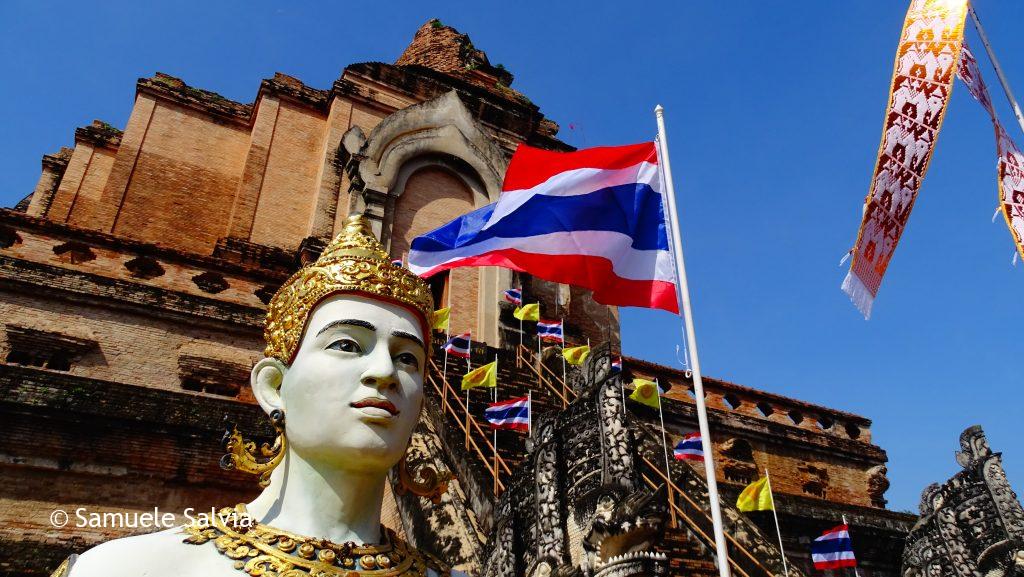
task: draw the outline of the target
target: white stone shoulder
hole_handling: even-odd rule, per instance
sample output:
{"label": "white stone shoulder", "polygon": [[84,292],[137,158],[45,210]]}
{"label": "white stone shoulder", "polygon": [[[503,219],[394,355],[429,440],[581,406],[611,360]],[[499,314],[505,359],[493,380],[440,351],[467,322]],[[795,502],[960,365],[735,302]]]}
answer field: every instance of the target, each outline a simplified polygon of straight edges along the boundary
{"label": "white stone shoulder", "polygon": [[78,556],[67,577],[238,577],[239,573],[233,567],[232,560],[222,556],[213,548],[212,544],[193,545],[182,542],[187,536],[180,527],[153,533],[116,539],[99,545]]}

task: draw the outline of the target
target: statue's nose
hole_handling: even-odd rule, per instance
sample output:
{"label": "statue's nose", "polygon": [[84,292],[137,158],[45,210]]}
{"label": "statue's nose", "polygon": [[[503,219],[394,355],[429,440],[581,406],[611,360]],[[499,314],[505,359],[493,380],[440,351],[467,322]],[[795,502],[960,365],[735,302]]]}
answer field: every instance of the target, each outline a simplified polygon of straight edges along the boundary
{"label": "statue's nose", "polygon": [[368,364],[361,378],[362,384],[382,390],[384,389],[393,388],[398,384],[395,364],[391,358],[390,352],[387,347],[379,346],[370,354],[366,356]]}

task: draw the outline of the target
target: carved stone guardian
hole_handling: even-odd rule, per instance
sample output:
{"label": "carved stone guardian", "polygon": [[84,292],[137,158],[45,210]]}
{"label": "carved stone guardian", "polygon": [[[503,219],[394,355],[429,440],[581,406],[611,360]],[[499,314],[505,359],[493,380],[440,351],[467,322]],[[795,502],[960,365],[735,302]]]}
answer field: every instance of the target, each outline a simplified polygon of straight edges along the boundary
{"label": "carved stone guardian", "polygon": [[942,485],[932,484],[923,491],[920,507],[921,517],[909,534],[904,552],[902,573],[904,577],[1019,577],[1024,575],[1024,510],[1008,482],[1001,464],[1000,453],[993,453],[980,426],[971,426],[960,435],[961,450],[956,457],[963,469]]}

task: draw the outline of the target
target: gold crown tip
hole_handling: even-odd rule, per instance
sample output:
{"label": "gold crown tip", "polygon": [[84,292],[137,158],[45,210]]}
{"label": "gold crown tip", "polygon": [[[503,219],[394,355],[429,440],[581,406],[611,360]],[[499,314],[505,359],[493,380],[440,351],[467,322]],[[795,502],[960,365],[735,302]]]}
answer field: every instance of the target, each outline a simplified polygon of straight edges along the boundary
{"label": "gold crown tip", "polygon": [[360,213],[350,214],[346,219],[346,223],[344,229],[344,234],[360,234],[373,236],[372,228],[369,221],[364,214]]}

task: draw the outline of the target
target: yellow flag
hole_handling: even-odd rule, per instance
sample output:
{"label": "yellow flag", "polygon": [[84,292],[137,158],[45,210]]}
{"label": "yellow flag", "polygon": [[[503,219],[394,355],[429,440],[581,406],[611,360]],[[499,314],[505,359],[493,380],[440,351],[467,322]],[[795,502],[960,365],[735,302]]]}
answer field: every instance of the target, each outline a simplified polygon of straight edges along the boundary
{"label": "yellow flag", "polygon": [[737,500],[736,506],[741,512],[773,510],[770,484],[767,477],[762,477],[749,485],[741,492]]}
{"label": "yellow flag", "polygon": [[633,380],[634,391],[630,394],[629,398],[633,400],[654,408],[660,408],[660,390],[658,386],[655,382],[645,379],[637,378]]}
{"label": "yellow flag", "polygon": [[497,369],[497,359],[489,363],[481,366],[469,372],[463,377],[461,385],[461,390],[467,390],[478,387],[486,387],[491,388],[496,387]]}
{"label": "yellow flag", "polygon": [[576,366],[583,364],[590,352],[590,347],[586,345],[563,349],[563,356],[568,364]]}
{"label": "yellow flag", "polygon": [[513,316],[517,319],[525,321],[533,321],[535,322],[539,320],[539,303],[531,303],[516,308],[513,313]]}
{"label": "yellow flag", "polygon": [[447,329],[449,325],[450,315],[450,307],[446,307],[432,312],[429,321],[432,329],[443,330]]}

